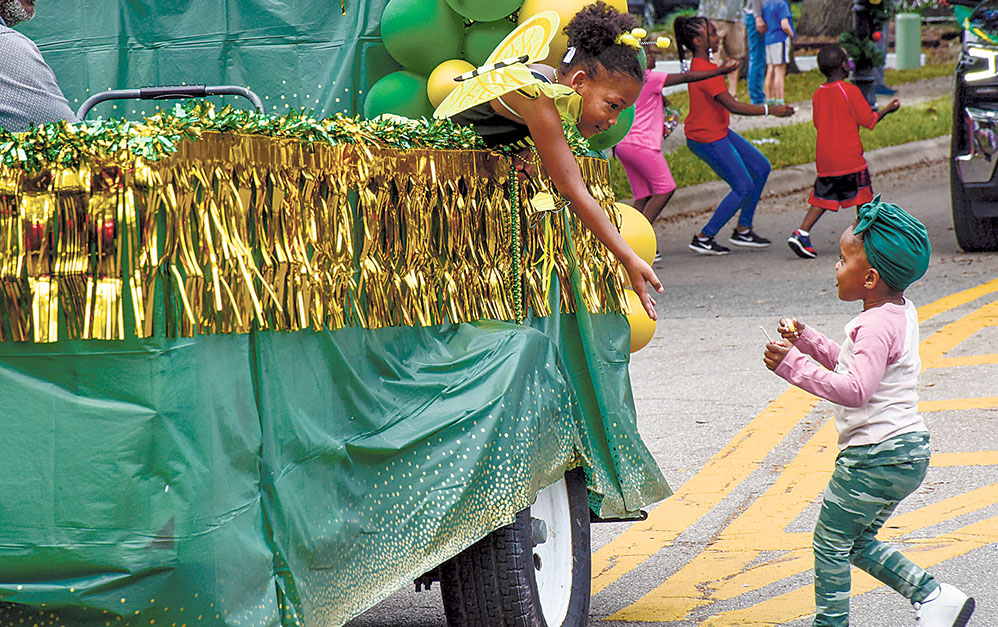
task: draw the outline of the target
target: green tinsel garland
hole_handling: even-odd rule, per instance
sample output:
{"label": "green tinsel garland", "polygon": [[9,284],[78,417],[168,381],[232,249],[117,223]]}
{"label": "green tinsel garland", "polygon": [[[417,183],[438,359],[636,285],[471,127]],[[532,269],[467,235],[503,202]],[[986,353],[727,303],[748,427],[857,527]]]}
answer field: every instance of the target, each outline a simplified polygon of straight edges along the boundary
{"label": "green tinsel garland", "polygon": [[[291,112],[281,117],[228,107],[218,110],[210,103],[187,101],[139,122],[117,119],[101,120],[71,124],[63,121],[35,127],[24,133],[14,134],[0,128],[0,165],[31,172],[54,166],[72,168],[126,153],[154,162],[176,152],[178,144],[184,140],[196,141],[203,132],[234,132],[295,139],[310,144],[314,142],[332,144],[364,142],[376,147],[403,149],[485,149],[484,140],[470,127],[461,126],[447,120],[384,117],[373,121],[339,115],[321,120],[304,110]],[[574,154],[583,156],[588,150],[588,143],[573,126],[565,125],[566,137]]]}

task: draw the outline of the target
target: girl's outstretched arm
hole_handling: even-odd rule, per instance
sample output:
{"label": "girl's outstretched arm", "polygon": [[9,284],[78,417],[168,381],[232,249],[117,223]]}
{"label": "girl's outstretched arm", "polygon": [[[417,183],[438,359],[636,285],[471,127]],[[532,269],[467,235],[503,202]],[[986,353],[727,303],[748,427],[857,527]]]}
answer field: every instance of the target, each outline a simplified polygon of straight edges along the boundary
{"label": "girl's outstretched arm", "polygon": [[[766,110],[768,108],[763,105],[758,105],[740,102],[733,97],[730,93],[725,90],[717,95],[714,99],[718,102],[732,113],[743,115],[766,115]],[[793,107],[786,105],[769,105],[768,110],[769,114],[778,117],[788,117],[793,115],[794,111]]]}
{"label": "girl's outstretched arm", "polygon": [[543,96],[532,100],[515,93],[504,96],[504,100],[518,112],[526,123],[545,170],[561,194],[571,202],[571,208],[594,234],[616,257],[623,265],[629,276],[631,284],[640,298],[648,314],[653,320],[657,319],[654,300],[648,292],[646,280],[659,292],[663,291],[661,283],[650,266],[635,253],[608,218],[601,207],[589,192],[583,180],[575,158],[565,138],[561,120],[552,100]]}
{"label": "girl's outstretched arm", "polygon": [[665,87],[680,84],[700,81],[726,74],[738,69],[740,63],[733,59],[726,59],[719,67],[713,70],[703,71],[689,71],[682,73],[668,74],[664,82]]}

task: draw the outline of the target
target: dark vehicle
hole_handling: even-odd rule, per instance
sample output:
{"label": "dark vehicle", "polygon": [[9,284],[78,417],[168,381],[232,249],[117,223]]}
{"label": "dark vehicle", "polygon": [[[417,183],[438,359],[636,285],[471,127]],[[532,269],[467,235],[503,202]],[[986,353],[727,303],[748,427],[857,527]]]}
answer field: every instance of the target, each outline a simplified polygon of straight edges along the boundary
{"label": "dark vehicle", "polygon": [[965,17],[970,28],[964,29],[962,49],[954,80],[953,119],[950,166],[952,213],[955,233],[959,246],[967,252],[998,250],[998,178],[995,173],[998,162],[998,0],[949,0],[954,5],[958,20],[963,25]]}

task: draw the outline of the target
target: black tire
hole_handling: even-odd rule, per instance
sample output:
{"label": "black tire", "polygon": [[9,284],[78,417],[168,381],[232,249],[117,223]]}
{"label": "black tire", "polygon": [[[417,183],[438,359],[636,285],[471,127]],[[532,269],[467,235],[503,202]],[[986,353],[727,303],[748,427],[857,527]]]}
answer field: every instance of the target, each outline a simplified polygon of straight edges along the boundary
{"label": "black tire", "polygon": [[966,197],[962,184],[954,170],[951,174],[951,193],[952,215],[954,230],[958,245],[966,252],[998,251],[998,218],[989,217],[981,218],[974,216],[970,202]]}
{"label": "black tire", "polygon": [[[591,569],[589,510],[585,477],[580,468],[566,473],[567,506],[571,530],[571,567],[557,572],[570,590],[566,613],[556,610],[557,617],[545,616],[538,587],[538,572],[545,567],[542,561],[539,569],[534,566],[537,558],[533,541],[531,509],[527,508],[517,514],[515,522],[495,531],[441,566],[441,590],[448,627],[581,627],[588,623]],[[567,557],[560,563],[567,564]]]}

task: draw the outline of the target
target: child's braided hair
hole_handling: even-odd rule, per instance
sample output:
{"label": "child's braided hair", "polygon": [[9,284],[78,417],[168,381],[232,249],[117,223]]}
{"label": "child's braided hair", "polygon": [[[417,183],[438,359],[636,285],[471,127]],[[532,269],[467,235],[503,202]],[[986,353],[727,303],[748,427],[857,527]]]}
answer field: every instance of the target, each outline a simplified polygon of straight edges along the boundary
{"label": "child's braided hair", "polygon": [[704,17],[677,17],[674,22],[674,31],[679,60],[684,72],[686,65],[684,55],[684,48],[689,49],[692,55],[694,51],[693,40],[701,33],[702,29],[707,28],[708,20]]}
{"label": "child's braided hair", "polygon": [[619,36],[637,27],[637,21],[631,14],[621,13],[600,0],[580,10],[566,26],[564,30],[568,38],[568,46],[576,51],[568,62],[562,62],[563,70],[568,70],[579,65],[590,75],[597,75],[602,69],[631,76],[643,83],[645,69],[639,61],[637,48],[616,41]]}

